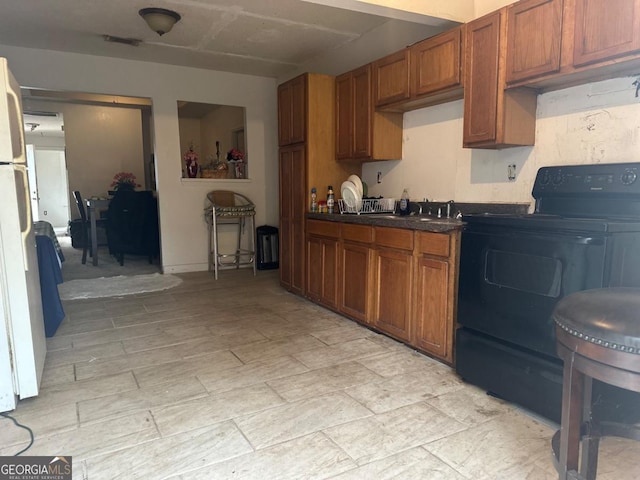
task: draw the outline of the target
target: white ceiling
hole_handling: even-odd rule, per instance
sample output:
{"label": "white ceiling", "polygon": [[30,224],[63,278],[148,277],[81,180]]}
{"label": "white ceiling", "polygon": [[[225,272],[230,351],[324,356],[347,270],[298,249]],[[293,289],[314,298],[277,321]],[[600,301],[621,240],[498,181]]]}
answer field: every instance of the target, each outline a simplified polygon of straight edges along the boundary
{"label": "white ceiling", "polygon": [[[407,12],[400,16],[391,9],[360,8],[366,11],[375,11],[378,15],[315,3],[341,4],[335,0],[97,0],[0,0],[0,44],[100,55],[280,78],[315,58],[340,53],[341,49],[369,32],[390,23],[400,32],[404,26],[415,28],[416,23],[426,26],[426,31],[435,27],[445,28],[453,24],[450,20]],[[170,32],[161,37],[152,31],[138,14],[139,9],[151,6],[174,10],[183,17]],[[138,47],[105,42],[102,35],[142,40]],[[359,2],[342,0],[346,8],[356,8],[352,4]],[[384,41],[391,45],[395,39],[389,38]]]}
{"label": "white ceiling", "polygon": [[[332,74],[346,62],[353,68],[406,46],[408,39],[421,39],[453,26],[452,14],[436,16],[372,6],[365,0],[145,0],[0,0],[0,44],[80,53],[162,63],[254,75],[282,78],[307,70]],[[168,34],[161,36],[152,31],[138,14],[139,9],[150,6],[172,9],[183,17]],[[61,135],[62,117],[54,118],[25,118],[25,122],[39,123],[33,133]],[[104,35],[140,40],[138,47],[104,41]],[[384,32],[382,40],[369,41],[377,32]],[[348,58],[343,55],[350,47],[352,52]],[[395,0],[401,6],[402,0]]]}

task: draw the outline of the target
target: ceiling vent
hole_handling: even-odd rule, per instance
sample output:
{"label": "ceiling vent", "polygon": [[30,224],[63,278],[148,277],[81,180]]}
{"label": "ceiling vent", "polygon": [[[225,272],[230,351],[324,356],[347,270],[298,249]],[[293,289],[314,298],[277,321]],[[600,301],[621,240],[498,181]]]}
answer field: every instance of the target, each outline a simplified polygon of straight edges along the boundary
{"label": "ceiling vent", "polygon": [[113,43],[116,43],[128,45],[136,47],[141,43],[141,40],[132,38],[128,38],[118,37],[104,34],[103,37],[105,41]]}
{"label": "ceiling vent", "polygon": [[26,109],[23,112],[24,115],[28,115],[46,117],[58,117],[59,113],[54,112],[38,111]]}

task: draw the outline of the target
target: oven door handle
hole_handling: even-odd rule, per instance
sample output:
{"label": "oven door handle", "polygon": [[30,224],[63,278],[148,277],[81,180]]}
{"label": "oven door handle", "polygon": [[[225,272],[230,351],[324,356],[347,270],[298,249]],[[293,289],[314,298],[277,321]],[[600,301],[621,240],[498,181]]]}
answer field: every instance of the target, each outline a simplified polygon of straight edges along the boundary
{"label": "oven door handle", "polygon": [[540,240],[546,242],[559,240],[560,241],[583,245],[604,245],[605,241],[605,236],[587,236],[576,234],[565,234],[556,232],[546,235],[524,233],[520,232],[516,233],[506,234],[511,237],[521,237],[525,236],[528,239]]}
{"label": "oven door handle", "polygon": [[475,235],[481,235],[486,237],[507,238],[513,239],[522,238],[529,240],[538,240],[544,242],[550,242],[559,241],[583,245],[595,245],[599,246],[605,244],[606,235],[586,235],[577,233],[565,232],[551,232],[543,234],[536,232],[521,230],[513,231],[490,229],[483,229],[476,228],[472,229],[467,229],[463,231],[463,241],[465,233],[470,236]]}

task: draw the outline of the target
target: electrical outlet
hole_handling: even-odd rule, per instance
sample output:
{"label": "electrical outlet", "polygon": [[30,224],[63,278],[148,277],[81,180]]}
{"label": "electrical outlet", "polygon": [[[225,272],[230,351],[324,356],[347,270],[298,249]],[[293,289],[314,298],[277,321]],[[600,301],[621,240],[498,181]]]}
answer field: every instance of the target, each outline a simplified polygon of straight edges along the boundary
{"label": "electrical outlet", "polygon": [[508,167],[508,180],[510,181],[514,181],[516,178],[516,164],[509,164]]}
{"label": "electrical outlet", "polygon": [[383,172],[379,171],[377,173],[377,182],[378,184],[382,183],[382,173]]}

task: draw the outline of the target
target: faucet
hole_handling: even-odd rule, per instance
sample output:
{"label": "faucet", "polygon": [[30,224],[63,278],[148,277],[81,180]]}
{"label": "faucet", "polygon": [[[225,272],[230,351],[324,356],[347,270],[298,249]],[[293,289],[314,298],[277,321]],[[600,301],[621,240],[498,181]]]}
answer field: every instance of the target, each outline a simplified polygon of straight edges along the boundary
{"label": "faucet", "polygon": [[446,207],[446,216],[447,218],[451,218],[452,217],[454,202],[455,201],[451,200],[447,202]]}
{"label": "faucet", "polygon": [[410,202],[409,205],[410,214],[413,215],[422,215],[423,211],[422,203],[418,202]]}

